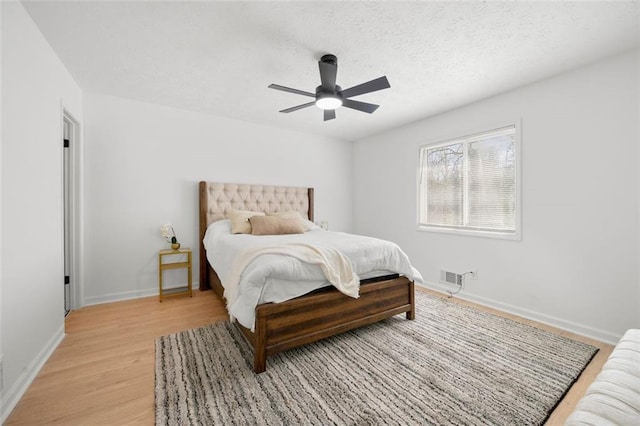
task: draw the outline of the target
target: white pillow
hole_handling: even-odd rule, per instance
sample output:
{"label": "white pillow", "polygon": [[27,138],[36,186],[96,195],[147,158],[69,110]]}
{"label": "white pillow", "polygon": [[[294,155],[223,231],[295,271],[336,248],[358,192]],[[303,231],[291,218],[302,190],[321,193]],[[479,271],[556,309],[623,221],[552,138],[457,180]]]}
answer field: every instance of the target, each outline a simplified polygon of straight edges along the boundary
{"label": "white pillow", "polygon": [[231,223],[229,219],[223,219],[211,223],[207,228],[203,240],[205,247],[208,247],[212,242],[219,238],[223,236],[231,235]]}

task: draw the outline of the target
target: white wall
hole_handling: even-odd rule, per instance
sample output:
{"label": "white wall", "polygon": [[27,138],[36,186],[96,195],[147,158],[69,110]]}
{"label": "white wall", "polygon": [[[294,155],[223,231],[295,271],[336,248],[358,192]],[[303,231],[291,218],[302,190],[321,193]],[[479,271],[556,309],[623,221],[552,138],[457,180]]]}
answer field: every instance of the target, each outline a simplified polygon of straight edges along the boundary
{"label": "white wall", "polygon": [[[382,134],[354,143],[354,231],[394,240],[404,248],[430,285],[437,288],[440,268],[461,272],[477,268],[478,280],[469,280],[461,296],[612,342],[616,341],[626,328],[640,326],[638,247],[639,158],[638,101],[638,53],[634,52],[616,57]],[[462,135],[467,131],[522,118],[523,226],[522,241],[510,241],[416,231],[418,147],[425,142]]]}
{"label": "white wall", "polygon": [[[3,316],[1,312],[2,306],[2,228],[2,174],[0,171],[0,423],[4,420],[3,411],[3,381],[4,383],[3,374],[3,348],[2,344]],[[0,99],[2,99],[2,44],[3,35],[0,28]],[[2,164],[2,102],[0,101],[0,165]],[[0,4],[0,24],[2,21],[3,8]]]}
{"label": "white wall", "polygon": [[[157,251],[168,246],[161,237],[159,228],[163,223],[172,222],[181,245],[194,249],[194,281],[198,281],[198,213],[197,182],[201,180],[315,187],[315,221],[327,220],[332,230],[351,230],[351,181],[352,145],[347,142],[118,98],[94,94],[84,94],[84,153],[85,157],[84,206],[84,303],[90,304],[145,295],[157,294]],[[184,282],[183,272],[175,283]]]}
{"label": "white wall", "polygon": [[66,108],[80,120],[82,116],[82,97],[80,89],[50,47],[19,2],[1,2],[2,14],[2,156],[1,160],[2,234],[2,251],[0,259],[2,290],[1,313],[4,374],[4,389],[0,404],[3,421],[64,334],[62,214],[62,107]]}

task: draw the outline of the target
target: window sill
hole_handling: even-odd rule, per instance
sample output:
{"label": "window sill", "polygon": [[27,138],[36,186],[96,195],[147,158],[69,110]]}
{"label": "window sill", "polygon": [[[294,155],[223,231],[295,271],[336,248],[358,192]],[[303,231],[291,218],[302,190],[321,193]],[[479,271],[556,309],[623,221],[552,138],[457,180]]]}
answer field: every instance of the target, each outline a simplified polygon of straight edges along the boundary
{"label": "window sill", "polygon": [[499,239],[517,241],[521,241],[521,233],[518,231],[511,233],[506,233],[486,231],[465,229],[461,229],[440,227],[433,227],[421,225],[418,225],[417,230],[423,232],[430,232],[462,236],[467,236],[484,238]]}

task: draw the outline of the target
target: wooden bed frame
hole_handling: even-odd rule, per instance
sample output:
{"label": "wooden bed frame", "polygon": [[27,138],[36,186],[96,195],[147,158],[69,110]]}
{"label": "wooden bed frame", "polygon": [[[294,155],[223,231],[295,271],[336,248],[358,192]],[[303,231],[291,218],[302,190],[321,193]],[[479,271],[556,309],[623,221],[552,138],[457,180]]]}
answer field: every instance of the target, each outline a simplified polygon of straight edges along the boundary
{"label": "wooden bed frame", "polygon": [[[328,337],[405,312],[406,318],[411,320],[415,318],[414,282],[403,276],[398,276],[372,282],[368,280],[362,282],[359,299],[354,299],[343,294],[333,287],[328,287],[291,300],[279,303],[267,303],[256,306],[255,325],[255,333],[236,322],[254,349],[254,372],[260,373],[266,370],[266,357],[296,347]],[[297,202],[289,207],[266,202],[262,204],[248,201],[246,195],[254,187],[261,191],[265,188],[274,189],[285,187],[268,187],[257,185],[242,185],[199,182],[200,217],[199,221],[200,251],[200,290],[212,289],[223,302],[224,289],[217,274],[207,260],[204,246],[202,242],[208,225],[217,218],[221,218],[228,208],[270,212],[280,210],[297,210],[313,221],[313,188],[305,189],[309,198],[302,204]],[[221,203],[219,197],[215,200],[218,211],[212,210],[209,204],[210,192],[215,190],[219,196],[225,185],[231,188],[224,194],[227,200]],[[232,193],[237,187],[244,190],[243,197],[235,197]]]}

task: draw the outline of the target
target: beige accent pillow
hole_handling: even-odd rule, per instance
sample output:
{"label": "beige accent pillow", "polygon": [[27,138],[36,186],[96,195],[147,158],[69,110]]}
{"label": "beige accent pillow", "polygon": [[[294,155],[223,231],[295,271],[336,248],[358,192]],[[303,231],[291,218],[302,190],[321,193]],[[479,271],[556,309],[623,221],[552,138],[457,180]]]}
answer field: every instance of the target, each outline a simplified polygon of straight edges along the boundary
{"label": "beige accent pillow", "polygon": [[230,219],[231,223],[231,234],[251,234],[252,232],[251,224],[248,219],[255,216],[265,216],[265,212],[259,212],[239,210],[227,210],[226,216]]}
{"label": "beige accent pillow", "polygon": [[251,233],[254,235],[273,235],[296,234],[302,234],[306,230],[302,223],[297,219],[289,219],[284,217],[272,216],[254,216],[249,219],[251,226]]}
{"label": "beige accent pillow", "polygon": [[285,211],[287,212],[268,213],[267,216],[273,216],[286,219],[293,220],[298,220],[303,226],[307,230],[321,229],[317,225],[305,218],[300,212],[296,211]]}

